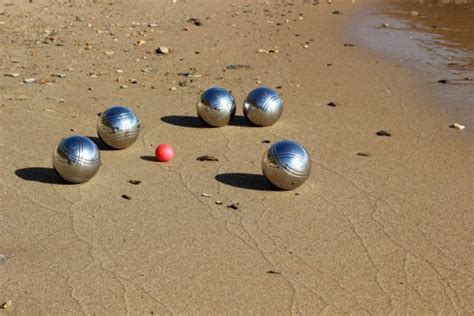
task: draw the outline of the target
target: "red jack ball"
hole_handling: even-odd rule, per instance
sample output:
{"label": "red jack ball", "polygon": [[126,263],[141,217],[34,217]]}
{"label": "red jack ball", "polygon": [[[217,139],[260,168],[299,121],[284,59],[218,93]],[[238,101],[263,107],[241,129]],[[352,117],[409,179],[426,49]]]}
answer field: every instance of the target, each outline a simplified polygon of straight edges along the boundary
{"label": "red jack ball", "polygon": [[158,145],[155,151],[155,156],[158,161],[162,162],[166,162],[170,160],[174,157],[174,151],[172,147],[170,145],[166,144],[161,144],[159,145]]}

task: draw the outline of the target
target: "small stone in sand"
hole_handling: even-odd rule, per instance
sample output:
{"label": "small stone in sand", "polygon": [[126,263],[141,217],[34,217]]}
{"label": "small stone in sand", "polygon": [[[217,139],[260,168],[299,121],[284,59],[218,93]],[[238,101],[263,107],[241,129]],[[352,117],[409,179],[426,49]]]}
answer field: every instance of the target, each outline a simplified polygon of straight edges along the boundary
{"label": "small stone in sand", "polygon": [[235,210],[239,210],[240,206],[239,203],[233,203],[227,206],[227,207]]}
{"label": "small stone in sand", "polygon": [[248,65],[238,64],[230,64],[226,66],[227,71],[228,70],[245,69],[251,69],[252,67]]}
{"label": "small stone in sand", "polygon": [[337,10],[336,10],[331,13],[334,15],[339,15],[343,13]]}
{"label": "small stone in sand", "polygon": [[212,195],[206,193],[202,193],[201,196],[206,197],[211,197]]}
{"label": "small stone in sand", "polygon": [[196,159],[196,160],[201,161],[216,161],[214,162],[220,161],[215,156],[207,155],[203,155],[205,156],[201,156]]}
{"label": "small stone in sand", "polygon": [[159,54],[168,54],[170,53],[170,49],[167,47],[161,46],[163,47],[159,47],[156,49],[156,53]]}
{"label": "small stone in sand", "polygon": [[418,11],[416,11],[414,10],[410,12],[411,16],[418,16],[419,15]]}
{"label": "small stone in sand", "polygon": [[355,44],[349,43],[344,43],[344,47],[351,47],[355,46]]}
{"label": "small stone in sand", "polygon": [[23,82],[24,83],[28,84],[36,82],[38,80],[35,78],[26,78],[28,79],[24,79]]}
{"label": "small stone in sand", "polygon": [[224,203],[222,201],[218,200],[214,202],[216,203],[214,204],[218,205],[222,205]]}
{"label": "small stone in sand", "polygon": [[7,257],[5,255],[1,254],[0,255],[0,264],[4,263],[6,261]]}
{"label": "small stone in sand", "polygon": [[129,87],[126,85],[121,85],[120,88],[122,89],[126,89]]}
{"label": "small stone in sand", "polygon": [[445,79],[438,80],[438,84],[439,83],[445,84],[448,83],[448,80],[446,79]]}
{"label": "small stone in sand", "polygon": [[333,101],[332,101],[326,104],[328,105],[326,106],[335,107],[337,106],[337,103]]}
{"label": "small stone in sand", "polygon": [[132,179],[128,181],[129,183],[134,185],[138,185],[142,183],[140,180],[134,180]]}
{"label": "small stone in sand", "polygon": [[122,198],[127,200],[131,200],[131,196],[130,196],[126,194],[122,194],[121,196]]}
{"label": "small stone in sand", "polygon": [[281,274],[281,272],[273,270],[270,270],[266,272],[269,274]]}
{"label": "small stone in sand", "polygon": [[458,123],[454,123],[449,126],[449,127],[454,129],[463,130],[465,129],[465,126]]}
{"label": "small stone in sand", "polygon": [[269,140],[263,140],[262,143],[266,143],[267,144],[272,142]]}
{"label": "small stone in sand", "polygon": [[369,153],[365,152],[358,152],[357,155],[360,156],[364,157],[368,157],[371,155]]}
{"label": "small stone in sand", "polygon": [[4,76],[9,77],[15,78],[20,76],[20,73],[7,73],[5,74],[4,75]]}
{"label": "small stone in sand", "polygon": [[7,301],[2,304],[1,304],[0,308],[3,309],[7,309],[11,307],[13,303],[12,304],[12,300],[7,300]]}
{"label": "small stone in sand", "polygon": [[381,131],[376,132],[376,135],[381,136],[389,137],[391,136],[391,132],[390,134],[389,132],[384,130],[379,130]]}
{"label": "small stone in sand", "polygon": [[388,23],[383,23],[382,26],[385,28],[387,28],[391,25]]}

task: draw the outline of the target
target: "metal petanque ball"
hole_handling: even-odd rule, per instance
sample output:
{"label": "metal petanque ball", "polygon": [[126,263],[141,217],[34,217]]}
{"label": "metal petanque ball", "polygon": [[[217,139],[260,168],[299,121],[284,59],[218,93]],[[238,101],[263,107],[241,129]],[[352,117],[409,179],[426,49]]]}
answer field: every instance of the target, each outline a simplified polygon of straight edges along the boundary
{"label": "metal petanque ball", "polygon": [[100,153],[96,144],[88,138],[80,135],[74,135],[62,139],[53,152],[53,167],[59,175],[69,182],[76,183],[82,183],[91,179],[97,172],[101,164]]}
{"label": "metal petanque ball", "polygon": [[283,107],[283,102],[279,95],[272,89],[264,87],[260,87],[251,91],[248,95],[243,106],[244,116],[254,124],[258,126],[269,126],[275,124],[282,115]]}
{"label": "metal petanque ball", "polygon": [[109,146],[116,149],[123,149],[128,147],[133,144],[138,137],[140,129],[140,124],[138,119],[134,112],[127,107],[117,106],[113,106],[104,111],[99,118],[97,128],[98,136]]}
{"label": "metal petanque ball", "polygon": [[296,188],[303,184],[310,175],[311,167],[311,160],[305,148],[296,142],[287,140],[283,140],[275,143],[270,147],[264,155],[262,164],[263,174],[271,183],[280,188],[286,190],[291,190]]}
{"label": "metal petanque ball", "polygon": [[202,120],[210,126],[219,127],[226,125],[231,121],[235,114],[236,110],[236,106],[234,98],[231,93],[231,92],[223,88],[218,87],[214,87],[208,89],[202,94],[198,103],[197,104],[197,113],[200,119]]}

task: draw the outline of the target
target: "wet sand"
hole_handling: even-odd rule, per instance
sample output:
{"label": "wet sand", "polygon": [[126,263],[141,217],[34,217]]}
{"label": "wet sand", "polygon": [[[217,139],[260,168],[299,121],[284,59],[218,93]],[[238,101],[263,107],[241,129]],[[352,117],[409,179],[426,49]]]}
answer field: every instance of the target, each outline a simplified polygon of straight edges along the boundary
{"label": "wet sand", "polygon": [[349,28],[350,36],[367,47],[398,61],[400,65],[416,70],[421,82],[425,82],[425,89],[433,91],[437,100],[436,104],[441,106],[471,131],[474,127],[474,105],[472,98],[474,91],[474,4],[470,1],[448,1],[431,0],[427,1],[408,0],[400,1],[368,2],[364,8],[360,8],[359,13]]}
{"label": "wet sand", "polygon": [[[215,1],[99,1],[60,1],[35,0],[0,4],[0,56],[2,64],[0,122],[0,255],[0,314],[215,314],[468,314],[474,314],[472,174],[474,142],[467,132],[448,128],[454,117],[434,105],[435,98],[411,69],[367,49],[345,36],[359,4],[300,1],[237,1],[216,6]],[[101,149],[103,165],[92,181],[81,185],[66,185],[51,170],[51,152],[62,137],[77,133],[96,138],[97,113],[114,104],[128,105],[137,113],[144,127],[138,141],[125,151]],[[308,149],[314,163],[310,179],[296,191],[277,191],[261,176],[261,157],[271,142],[284,138],[298,140]],[[231,89],[240,107],[232,124],[221,128],[206,128],[195,116],[195,105],[201,91],[215,84]],[[242,116],[242,102],[248,91],[261,84],[277,89],[286,103],[281,121],[267,129],[249,126]],[[176,156],[170,163],[156,163],[151,156],[159,142],[174,145]],[[168,55],[157,55],[154,50],[161,45],[171,48]],[[196,161],[202,155],[214,155],[219,161]],[[227,70],[230,64],[250,66]],[[390,132],[391,136],[377,136],[379,130]],[[27,78],[36,78],[34,83],[21,83]],[[142,181],[136,186],[129,179]],[[238,203],[238,209],[227,207]]]}

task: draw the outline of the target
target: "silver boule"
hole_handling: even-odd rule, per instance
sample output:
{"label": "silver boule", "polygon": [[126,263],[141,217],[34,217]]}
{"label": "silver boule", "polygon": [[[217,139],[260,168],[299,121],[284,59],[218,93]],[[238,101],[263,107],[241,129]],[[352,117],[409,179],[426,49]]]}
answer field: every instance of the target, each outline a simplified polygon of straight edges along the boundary
{"label": "silver boule", "polygon": [[202,94],[198,103],[197,104],[197,113],[200,119],[202,120],[210,126],[219,127],[229,124],[236,112],[236,106],[234,98],[230,91],[220,87],[213,87],[208,89]]}
{"label": "silver boule", "polygon": [[283,102],[278,93],[271,89],[266,87],[260,87],[251,91],[248,95],[243,105],[244,116],[254,124],[258,126],[269,126],[275,124],[281,116],[283,111]]}
{"label": "silver boule", "polygon": [[283,140],[275,143],[270,147],[264,155],[262,163],[262,168],[264,176],[273,184],[278,187],[285,190],[291,190],[296,188],[303,184],[310,175],[311,167],[311,160],[308,153],[304,147],[295,141]]}
{"label": "silver boule", "polygon": [[91,179],[97,172],[101,164],[100,154],[99,149],[93,141],[86,137],[78,135],[75,135],[63,138],[53,152],[53,167],[59,175],[69,182],[76,183],[82,183]]}
{"label": "silver boule", "polygon": [[134,112],[127,107],[117,106],[113,106],[104,111],[99,118],[97,128],[98,136],[109,146],[116,149],[123,149],[128,147],[133,144],[138,137],[140,129],[140,124],[138,119]]}

